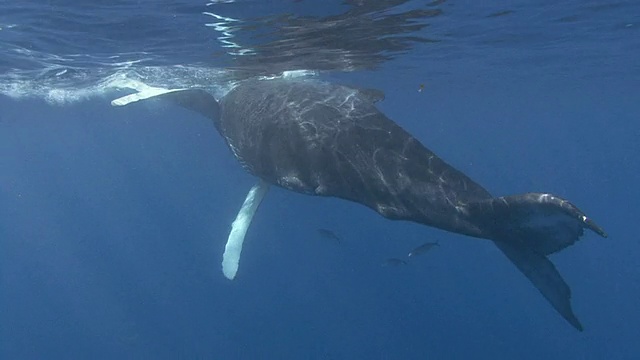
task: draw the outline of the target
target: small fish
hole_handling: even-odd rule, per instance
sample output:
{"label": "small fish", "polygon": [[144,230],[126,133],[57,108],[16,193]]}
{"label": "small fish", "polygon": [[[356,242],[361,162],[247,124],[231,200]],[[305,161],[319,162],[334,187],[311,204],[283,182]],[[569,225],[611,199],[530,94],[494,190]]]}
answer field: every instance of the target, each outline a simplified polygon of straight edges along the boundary
{"label": "small fish", "polygon": [[486,16],[488,18],[500,17],[503,16],[512,14],[514,12],[511,10],[505,10],[503,11],[499,11]]}
{"label": "small fish", "polygon": [[341,243],[341,238],[332,231],[327,229],[326,229],[321,228],[317,230],[320,235],[325,238],[334,240],[338,242],[339,243]]}
{"label": "small fish", "polygon": [[388,259],[387,259],[380,265],[385,266],[392,266],[407,265],[407,262],[401,259],[395,258],[390,258]]}
{"label": "small fish", "polygon": [[408,255],[409,257],[413,257],[418,255],[423,254],[429,251],[436,246],[440,246],[438,242],[430,242],[423,244],[409,252]]}

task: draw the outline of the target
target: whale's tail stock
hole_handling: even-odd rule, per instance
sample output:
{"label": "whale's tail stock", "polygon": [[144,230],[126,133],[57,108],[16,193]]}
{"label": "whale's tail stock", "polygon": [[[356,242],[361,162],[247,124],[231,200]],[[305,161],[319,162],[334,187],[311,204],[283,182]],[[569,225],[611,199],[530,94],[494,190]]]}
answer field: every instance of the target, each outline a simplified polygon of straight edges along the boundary
{"label": "whale's tail stock", "polygon": [[582,331],[583,327],[573,312],[570,301],[571,290],[548,257],[548,255],[558,252],[576,242],[584,233],[584,229],[588,229],[603,237],[607,237],[603,229],[570,202],[550,194],[534,193],[500,197],[469,203],[467,209],[471,217],[478,219],[482,227],[490,229],[491,238],[497,246],[533,284],[560,314],[577,329]]}

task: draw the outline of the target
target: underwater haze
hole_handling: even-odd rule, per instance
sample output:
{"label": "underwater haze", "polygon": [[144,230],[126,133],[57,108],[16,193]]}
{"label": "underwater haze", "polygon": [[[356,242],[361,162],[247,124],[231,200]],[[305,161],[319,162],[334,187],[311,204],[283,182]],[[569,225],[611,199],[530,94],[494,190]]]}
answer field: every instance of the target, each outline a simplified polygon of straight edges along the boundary
{"label": "underwater haze", "polygon": [[[0,1],[0,359],[640,359],[640,243],[637,233],[640,201],[640,1],[509,1],[487,5],[480,1],[330,0],[109,1]],[[385,93],[376,106],[435,153],[498,196],[545,191],[569,199],[607,231],[608,239],[588,232],[577,243],[550,257],[571,289],[571,304],[585,331],[577,331],[562,318],[519,270],[490,242],[412,223],[387,220],[364,206],[337,199],[301,195],[274,187],[266,196],[247,232],[237,277],[229,281],[222,273],[221,260],[232,223],[255,179],[240,166],[209,120],[157,98],[118,107],[111,105],[112,100],[152,89],[204,88],[219,97],[243,79],[280,75],[286,72]]]}

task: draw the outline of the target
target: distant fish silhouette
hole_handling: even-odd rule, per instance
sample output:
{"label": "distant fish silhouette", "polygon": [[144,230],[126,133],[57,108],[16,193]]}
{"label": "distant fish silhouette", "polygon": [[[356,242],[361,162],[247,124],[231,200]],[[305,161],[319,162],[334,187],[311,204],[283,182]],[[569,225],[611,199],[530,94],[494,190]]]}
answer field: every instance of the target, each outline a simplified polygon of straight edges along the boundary
{"label": "distant fish silhouette", "polygon": [[333,231],[328,229],[321,228],[316,231],[321,235],[321,236],[325,238],[334,240],[338,242],[339,243],[341,243],[341,238],[337,235]]}
{"label": "distant fish silhouette", "polygon": [[407,262],[401,259],[395,258],[390,258],[388,259],[387,259],[380,265],[385,266],[392,266],[407,265]]}
{"label": "distant fish silhouette", "polygon": [[408,257],[412,257],[423,254],[429,251],[436,246],[440,246],[438,242],[430,242],[423,244],[409,252]]}

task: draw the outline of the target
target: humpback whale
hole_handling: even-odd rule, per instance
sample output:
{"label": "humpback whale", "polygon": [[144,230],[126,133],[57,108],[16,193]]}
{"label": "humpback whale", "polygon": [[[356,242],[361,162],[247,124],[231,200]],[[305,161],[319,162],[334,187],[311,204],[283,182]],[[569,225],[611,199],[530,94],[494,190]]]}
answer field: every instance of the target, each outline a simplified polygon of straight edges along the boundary
{"label": "humpback whale", "polygon": [[[239,251],[237,244],[231,247],[233,233],[240,232],[243,239],[246,226],[237,231],[237,225],[250,220],[266,191],[266,186],[272,185],[303,194],[340,198],[367,206],[388,219],[410,221],[456,233],[491,240],[532,283],[563,318],[581,332],[583,327],[571,308],[571,290],[548,257],[575,243],[588,229],[603,237],[608,236],[595,222],[569,201],[549,193],[531,193],[495,197],[463,173],[445,162],[414,137],[376,108],[376,102],[382,98],[380,93],[327,82],[313,78],[266,78],[241,81],[218,101],[205,89],[183,89],[154,92],[148,96],[141,95],[131,101],[153,96],[167,99],[210,118],[238,162],[262,183],[252,189],[234,225],[227,248],[235,261],[230,279],[236,274]],[[125,105],[127,100],[117,99],[112,104]]]}

